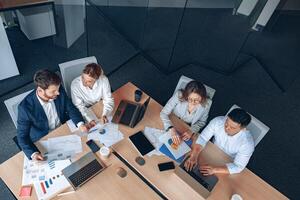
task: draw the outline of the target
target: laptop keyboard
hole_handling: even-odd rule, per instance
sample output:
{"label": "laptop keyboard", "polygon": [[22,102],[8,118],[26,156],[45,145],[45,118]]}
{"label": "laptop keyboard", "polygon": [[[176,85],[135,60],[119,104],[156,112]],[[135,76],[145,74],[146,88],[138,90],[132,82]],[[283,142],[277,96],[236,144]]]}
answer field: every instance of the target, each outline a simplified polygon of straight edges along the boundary
{"label": "laptop keyboard", "polygon": [[127,104],[127,105],[123,114],[121,118],[120,123],[127,125],[129,125],[132,117],[136,108],[136,105],[131,104]]}
{"label": "laptop keyboard", "polygon": [[[184,160],[180,165],[181,168],[191,176],[199,183],[209,191],[211,192],[215,185],[217,181],[217,179],[214,175],[207,177],[206,176],[203,180],[201,173],[200,175],[200,171],[198,169],[195,169],[191,171],[187,171],[184,166],[184,162],[187,160]],[[211,183],[211,184],[204,179],[211,179],[209,180],[215,183]],[[196,172],[194,171],[196,170]]]}
{"label": "laptop keyboard", "polygon": [[74,187],[78,187],[79,186],[92,177],[98,173],[102,168],[101,164],[95,159],[79,170],[73,174],[69,177],[70,180],[74,186]]}
{"label": "laptop keyboard", "polygon": [[211,187],[210,189],[209,184],[200,177],[193,172],[190,172],[190,175],[195,179],[204,187],[209,191],[211,191]]}

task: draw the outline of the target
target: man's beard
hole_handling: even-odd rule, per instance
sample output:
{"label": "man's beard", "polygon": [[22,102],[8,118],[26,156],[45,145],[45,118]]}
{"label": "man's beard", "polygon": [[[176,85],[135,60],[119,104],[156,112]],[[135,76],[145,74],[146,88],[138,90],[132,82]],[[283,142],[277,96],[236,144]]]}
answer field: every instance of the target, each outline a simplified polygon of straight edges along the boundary
{"label": "man's beard", "polygon": [[53,100],[57,98],[57,95],[53,96],[49,96],[45,93],[44,92],[44,97],[48,99],[49,100]]}

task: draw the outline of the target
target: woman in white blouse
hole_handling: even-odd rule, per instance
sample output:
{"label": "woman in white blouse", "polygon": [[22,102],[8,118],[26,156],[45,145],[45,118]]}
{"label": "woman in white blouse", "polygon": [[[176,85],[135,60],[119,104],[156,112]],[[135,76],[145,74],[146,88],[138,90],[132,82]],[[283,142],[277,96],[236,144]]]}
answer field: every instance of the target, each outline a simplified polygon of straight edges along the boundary
{"label": "woman in white blouse", "polygon": [[111,88],[107,77],[103,73],[103,71],[99,65],[95,63],[90,64],[86,65],[83,71],[82,75],[74,79],[71,84],[71,95],[73,104],[77,107],[87,122],[89,122],[91,126],[95,126],[97,118],[91,110],[87,108],[102,100],[103,100],[103,108],[102,115],[100,119],[101,122],[104,123],[108,122],[107,116],[113,109],[114,105],[114,101],[111,94]]}
{"label": "woman in white blouse", "polygon": [[[167,103],[161,111],[160,116],[163,122],[165,130],[171,132],[173,142],[176,144],[180,143],[181,139],[186,140],[190,139],[193,134],[197,134],[201,128],[205,125],[207,120],[210,107],[212,102],[208,98],[206,90],[204,85],[197,81],[192,81],[187,84],[185,88],[176,92]],[[178,117],[190,125],[190,129],[184,133],[181,134],[181,136],[178,135],[176,130],[173,126],[171,120],[170,122],[169,116],[172,112]]]}

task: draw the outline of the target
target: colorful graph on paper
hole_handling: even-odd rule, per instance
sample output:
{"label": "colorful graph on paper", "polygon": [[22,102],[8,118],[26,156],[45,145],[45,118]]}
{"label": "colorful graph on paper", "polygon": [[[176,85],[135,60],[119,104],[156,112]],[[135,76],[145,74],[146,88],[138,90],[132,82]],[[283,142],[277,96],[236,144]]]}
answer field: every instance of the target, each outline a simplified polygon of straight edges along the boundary
{"label": "colorful graph on paper", "polygon": [[22,185],[28,185],[32,184],[36,181],[43,181],[47,179],[49,175],[55,173],[59,173],[60,171],[71,163],[70,160],[63,160],[39,162],[28,160],[26,156],[24,156],[23,174],[22,181]]}
{"label": "colorful graph on paper", "polygon": [[55,196],[59,193],[65,190],[70,187],[71,187],[70,183],[67,180],[61,173],[57,173],[59,174],[53,174],[46,179],[42,181],[38,181],[34,182],[34,188],[35,188],[38,199],[41,200],[49,199]]}

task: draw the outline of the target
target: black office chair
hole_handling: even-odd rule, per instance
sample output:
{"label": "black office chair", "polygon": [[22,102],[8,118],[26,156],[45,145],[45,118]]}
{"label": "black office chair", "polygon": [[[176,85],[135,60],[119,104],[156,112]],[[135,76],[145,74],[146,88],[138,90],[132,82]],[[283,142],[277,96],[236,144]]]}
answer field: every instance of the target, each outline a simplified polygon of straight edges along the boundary
{"label": "black office chair", "polygon": [[18,140],[16,135],[15,137],[14,135],[13,140],[17,146],[20,151],[21,151],[21,147],[19,145]]}

